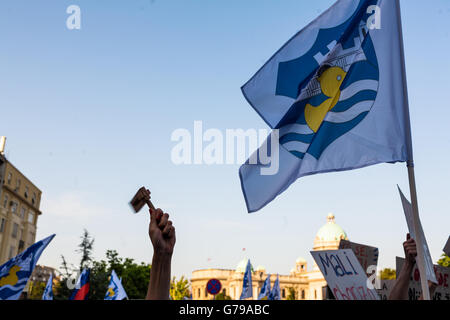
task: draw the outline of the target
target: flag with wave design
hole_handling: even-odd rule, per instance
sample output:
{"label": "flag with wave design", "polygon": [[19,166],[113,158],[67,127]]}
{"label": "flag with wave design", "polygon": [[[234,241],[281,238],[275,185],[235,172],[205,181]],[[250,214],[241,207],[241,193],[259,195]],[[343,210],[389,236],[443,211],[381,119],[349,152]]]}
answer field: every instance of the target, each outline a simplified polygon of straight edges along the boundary
{"label": "flag with wave design", "polygon": [[127,295],[121,281],[117,275],[114,270],[112,270],[110,282],[105,296],[104,300],[119,300],[128,299]]}
{"label": "flag with wave design", "polygon": [[43,251],[51,241],[55,235],[52,235],[32,245],[24,251],[1,266],[0,267],[0,300],[18,300],[26,285],[35,267],[37,262]]}
{"label": "flag with wave design", "polygon": [[[274,131],[267,141],[275,140],[279,142],[279,148],[272,150],[266,144],[240,168],[241,183],[249,213],[259,210],[288,188],[296,179],[309,175],[328,172],[350,170],[380,163],[404,162],[412,158],[410,152],[409,118],[401,25],[398,0],[340,0],[290,40],[241,88],[246,99]],[[263,163],[259,155],[267,150],[279,159],[279,169],[274,175],[263,174],[261,169],[274,165]],[[251,159],[258,159],[255,164]]]}

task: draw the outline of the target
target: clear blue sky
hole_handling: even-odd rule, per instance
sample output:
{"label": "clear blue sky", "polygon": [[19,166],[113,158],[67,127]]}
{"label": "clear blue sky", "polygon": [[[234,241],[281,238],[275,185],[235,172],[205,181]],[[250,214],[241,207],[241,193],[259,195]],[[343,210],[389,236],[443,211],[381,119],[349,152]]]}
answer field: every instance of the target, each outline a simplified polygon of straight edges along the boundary
{"label": "clear blue sky", "polygon": [[[395,255],[403,255],[402,243],[407,230],[396,183],[409,195],[405,164],[381,165],[349,172],[313,176],[300,179],[281,196],[259,213],[247,215],[238,177],[238,166],[174,166],[170,160],[170,151],[175,144],[170,141],[171,132],[178,128],[192,129],[194,120],[202,120],[206,128],[268,128],[243,97],[239,89],[281,45],[335,1],[329,0],[246,0],[212,1],[208,0],[52,1],[5,0],[0,3],[0,135],[7,135],[7,157],[43,191],[37,239],[53,233],[57,235],[38,263],[59,267],[61,253],[76,265],[80,257],[74,253],[84,227],[95,236],[95,256],[103,259],[106,249],[117,249],[121,255],[150,263],[153,250],[147,235],[148,215],[144,212],[134,216],[129,209],[128,202],[139,186],[146,185],[151,189],[154,203],[169,212],[177,229],[177,242],[173,265],[173,274],[189,276],[194,269],[211,267],[234,268],[241,258],[249,257],[255,265],[264,265],[269,272],[287,274],[298,256],[303,256],[312,264],[310,253],[316,232],[324,223],[328,213],[332,211],[352,241],[380,247],[380,267],[395,267]],[[418,192],[421,217],[434,261],[438,259],[449,234],[450,217],[448,205],[450,144],[449,122],[450,66],[450,4],[449,0],[419,1],[402,0],[404,30]],[[66,25],[66,8],[73,3],[81,6],[82,30],[67,30]]]}

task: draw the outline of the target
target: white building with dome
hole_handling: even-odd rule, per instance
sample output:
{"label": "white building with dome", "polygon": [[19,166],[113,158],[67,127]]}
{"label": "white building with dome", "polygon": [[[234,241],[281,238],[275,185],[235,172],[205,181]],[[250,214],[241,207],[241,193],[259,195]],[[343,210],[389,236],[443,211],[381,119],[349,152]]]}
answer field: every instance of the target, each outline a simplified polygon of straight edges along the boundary
{"label": "white building with dome", "polygon": [[[295,266],[291,270],[290,275],[279,275],[281,294],[281,299],[285,300],[294,289],[296,300],[320,300],[324,299],[324,292],[327,284],[321,272],[315,263],[312,267],[308,269],[307,262],[304,258],[300,257],[295,261]],[[218,279],[222,284],[222,293],[237,301],[240,298],[245,270],[249,259],[244,259],[238,263],[235,269],[205,269],[193,271],[191,281],[192,298],[195,300],[208,300],[213,299],[213,296],[208,294],[206,288],[207,282],[211,279]],[[333,250],[338,249],[341,239],[348,240],[347,234],[335,221],[335,215],[329,214],[325,225],[320,228],[315,237],[313,247],[313,251],[322,250]],[[265,266],[257,266],[256,268],[252,267],[253,299],[257,299],[262,286],[267,277]],[[274,285],[277,275],[271,273],[271,288]]]}

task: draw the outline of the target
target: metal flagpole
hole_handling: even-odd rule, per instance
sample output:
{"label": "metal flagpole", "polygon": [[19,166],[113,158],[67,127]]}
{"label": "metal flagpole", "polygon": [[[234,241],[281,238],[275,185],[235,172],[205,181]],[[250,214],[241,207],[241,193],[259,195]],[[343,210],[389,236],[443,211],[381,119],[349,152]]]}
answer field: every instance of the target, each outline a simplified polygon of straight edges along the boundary
{"label": "metal flagpole", "polygon": [[416,260],[419,269],[421,282],[422,294],[424,300],[430,300],[430,294],[425,269],[424,246],[422,240],[423,240],[419,231],[420,227],[420,220],[419,216],[417,195],[416,188],[413,156],[412,139],[410,119],[409,108],[406,71],[403,37],[401,13],[400,6],[400,1],[396,0],[397,4],[397,15],[399,26],[399,37],[402,62],[402,73],[404,85],[403,88],[403,92],[406,102],[405,118],[406,140],[408,156],[407,168],[409,181],[411,202],[413,214],[413,221],[415,236],[415,240],[417,248],[417,256]]}

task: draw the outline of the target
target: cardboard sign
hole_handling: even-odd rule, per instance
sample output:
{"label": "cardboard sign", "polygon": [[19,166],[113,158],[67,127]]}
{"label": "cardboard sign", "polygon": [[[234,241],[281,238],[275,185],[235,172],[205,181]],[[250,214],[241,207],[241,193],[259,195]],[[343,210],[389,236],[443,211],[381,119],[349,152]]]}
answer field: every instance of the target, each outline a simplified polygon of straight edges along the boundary
{"label": "cardboard sign", "polygon": [[365,272],[359,263],[355,255],[351,249],[344,249],[340,250],[311,251],[311,253],[327,282],[327,283],[336,299],[337,300],[379,300],[379,297],[376,291],[367,287],[368,279]]}
{"label": "cardboard sign", "polygon": [[[434,270],[438,283],[437,287],[434,294],[431,297],[432,300],[450,300],[450,268],[437,265],[434,265]],[[422,293],[421,285],[420,280],[420,274],[417,263],[414,268],[410,278],[410,282],[408,292],[409,300],[417,300],[421,297]],[[401,270],[405,261],[406,260],[397,256],[396,261],[396,272],[398,277]]]}
{"label": "cardboard sign", "polygon": [[450,256],[450,235],[449,238],[443,250],[446,255],[449,256]]}
{"label": "cardboard sign", "polygon": [[390,293],[395,284],[395,281],[397,280],[379,280],[379,289],[376,289],[377,292],[381,300],[388,300]]}
{"label": "cardboard sign", "polygon": [[419,235],[415,234],[413,218],[413,211],[411,203],[405,197],[399,187],[398,188],[400,195],[409,231],[410,235],[413,239],[417,239],[417,235],[421,238],[423,246],[424,257],[425,263],[425,269],[427,280],[437,283],[436,276],[433,269],[433,264],[431,256],[420,220],[418,221],[419,225]]}
{"label": "cardboard sign", "polygon": [[[376,273],[376,268],[378,260],[378,248],[360,244],[351,242],[346,240],[341,240],[339,245],[339,249],[352,249],[361,266],[365,271],[367,276],[370,277],[375,271]],[[369,270],[369,266],[375,266],[375,270]]]}

